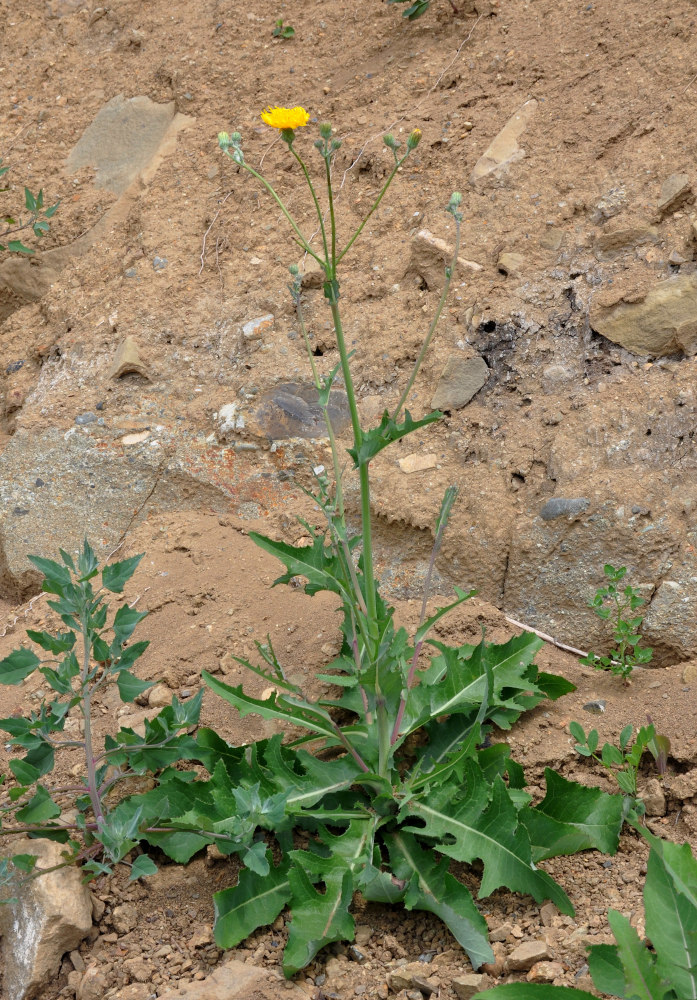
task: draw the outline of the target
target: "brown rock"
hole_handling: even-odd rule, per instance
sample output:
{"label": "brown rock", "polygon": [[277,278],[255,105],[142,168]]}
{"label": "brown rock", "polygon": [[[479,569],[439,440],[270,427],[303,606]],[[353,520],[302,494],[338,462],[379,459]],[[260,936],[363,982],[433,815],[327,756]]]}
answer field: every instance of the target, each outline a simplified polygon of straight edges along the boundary
{"label": "brown rock", "polygon": [[525,154],[518,144],[517,139],[522,135],[537,109],[537,100],[531,99],[524,103],[501,130],[477,162],[470,176],[469,181],[471,185],[480,185],[490,178],[500,179],[508,170],[511,164],[523,158]]}
{"label": "brown rock", "polygon": [[134,338],[127,336],[119,346],[113,363],[109,371],[109,377],[113,379],[121,378],[124,374],[135,373],[150,380],[150,375],[147,367],[140,355],[138,346]]}
{"label": "brown rock", "polygon": [[487,988],[488,984],[488,977],[480,973],[473,973],[460,976],[452,980],[451,985],[459,1000],[469,1000],[474,994]]}
{"label": "brown rock", "polygon": [[684,665],[683,670],[683,683],[688,684],[693,684],[697,683],[697,661],[692,661]]}
{"label": "brown rock", "polygon": [[519,277],[524,268],[526,259],[523,254],[512,252],[502,252],[499,256],[497,263],[498,270],[504,274],[514,277]]}
{"label": "brown rock", "polygon": [[256,1000],[278,1000],[282,997],[288,1000],[307,1000],[307,994],[297,986],[289,982],[283,984],[269,971],[237,960],[233,960],[218,967],[208,978],[198,981],[179,984],[176,988],[160,994],[160,1000],[248,1000],[252,997]]}
{"label": "brown rock", "polygon": [[697,350],[697,274],[683,274],[655,284],[630,303],[624,295],[624,301],[610,308],[598,307],[591,309],[590,323],[594,330],[636,354],[655,357],[684,351],[688,355],[693,355]]}
{"label": "brown rock", "polygon": [[526,971],[531,969],[536,963],[553,958],[553,956],[546,942],[541,940],[534,940],[521,943],[508,957],[507,962],[507,967],[508,971]]}
{"label": "brown rock", "polygon": [[684,173],[676,173],[671,175],[663,182],[658,203],[658,211],[660,218],[676,209],[691,197],[692,191],[689,176]]}
{"label": "brown rock", "polygon": [[[89,891],[82,883],[79,871],[72,866],[45,873],[29,882],[18,893],[18,902],[0,906],[0,932],[3,936],[3,984],[5,996],[23,1000],[30,1000],[38,994],[44,985],[54,981],[64,954],[75,949],[92,928],[92,909]],[[62,845],[46,840],[21,839],[13,844],[12,853],[35,854],[37,858],[36,869],[48,869],[63,862]]]}
{"label": "brown rock", "polygon": [[117,995],[119,1000],[152,1000],[154,993],[152,984],[148,982],[143,983],[137,982],[120,988]]}
{"label": "brown rock", "polygon": [[128,974],[130,978],[138,983],[146,983],[150,981],[153,971],[152,965],[142,959],[143,958],[139,956],[124,960],[124,969]]}
{"label": "brown rock", "polygon": [[652,816],[664,816],[666,811],[666,803],[665,794],[659,779],[652,778],[647,781],[643,790],[639,793],[639,797],[644,803],[647,815]]}
{"label": "brown rock", "polygon": [[485,384],[489,375],[489,369],[484,359],[478,356],[467,359],[453,354],[448,360],[436,388],[431,404],[434,409],[454,410],[464,407]]}
{"label": "brown rock", "polygon": [[125,934],[136,928],[138,921],[138,913],[136,907],[130,903],[124,903],[114,908],[111,918],[111,922],[115,930],[119,934]]}
{"label": "brown rock", "polygon": [[685,773],[677,775],[671,779],[669,788],[671,797],[684,800],[691,798],[697,794],[697,769],[693,769]]}
{"label": "brown rock", "polygon": [[552,982],[564,974],[564,967],[560,963],[551,961],[542,961],[536,963],[530,970],[527,975],[527,980],[531,982]]}
{"label": "brown rock", "polygon": [[106,978],[100,971],[99,966],[90,966],[86,971],[78,987],[76,996],[78,1000],[102,1000],[108,984]]}
{"label": "brown rock", "polygon": [[437,455],[429,454],[420,455],[416,453],[405,456],[397,461],[402,472],[409,474],[410,473],[425,471],[435,468],[437,464]]}
{"label": "brown rock", "polygon": [[173,695],[171,690],[165,683],[159,683],[150,688],[147,693],[148,705],[151,707],[163,707],[171,705]]}

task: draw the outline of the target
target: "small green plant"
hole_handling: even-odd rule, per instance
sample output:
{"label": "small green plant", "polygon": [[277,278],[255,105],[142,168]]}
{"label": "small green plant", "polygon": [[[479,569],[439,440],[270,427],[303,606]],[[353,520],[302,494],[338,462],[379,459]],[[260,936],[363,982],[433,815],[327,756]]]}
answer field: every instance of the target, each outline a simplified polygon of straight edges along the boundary
{"label": "small green plant", "polygon": [[[650,942],[642,941],[627,917],[615,910],[608,910],[608,920],[617,944],[590,945],[588,960],[589,970],[595,987],[600,993],[626,1000],[697,1000],[697,863],[688,844],[678,845],[657,838],[644,828],[635,824],[636,828],[651,846],[643,895],[646,934]],[[510,983],[476,994],[472,1000],[593,1000],[593,994],[572,988],[528,983]]]}
{"label": "small green plant", "polygon": [[289,25],[284,25],[283,19],[280,18],[275,21],[275,26],[272,32],[272,36],[287,40],[292,39],[295,35],[295,29]]}
{"label": "small green plant", "polygon": [[586,733],[580,723],[573,721],[569,724],[569,730],[576,742],[574,748],[580,755],[590,758],[603,765],[614,777],[623,794],[628,797],[630,807],[636,815],[644,815],[644,804],[638,797],[637,777],[639,768],[644,751],[648,749],[654,758],[659,774],[665,773],[670,746],[668,737],[656,733],[655,728],[649,717],[649,724],[638,729],[634,743],[630,743],[634,730],[631,724],[624,727],[619,736],[619,746],[606,742],[598,756],[599,735],[595,728]]}
{"label": "small green plant", "polygon": [[641,646],[640,627],[644,616],[627,617],[628,612],[633,612],[645,603],[636,590],[628,585],[621,589],[617,586],[626,575],[626,567],[616,568],[607,563],[604,567],[604,574],[608,581],[607,585],[598,589],[593,600],[589,605],[601,619],[612,622],[615,648],[611,653],[601,656],[591,652],[579,661],[583,664],[608,671],[622,678],[625,685],[629,683],[629,679],[633,670],[637,665],[649,663],[654,655],[651,648]]}
{"label": "small green plant", "polygon": [[[0,790],[0,835],[20,834],[50,838],[66,845],[65,864],[78,863],[89,878],[108,872],[140,844],[144,813],[137,800],[119,794],[133,776],[150,772],[160,774],[159,782],[167,781],[167,766],[198,754],[197,743],[186,733],[198,720],[202,694],[183,704],[175,700],[152,721],[146,721],[144,738],[130,729],[122,729],[115,738],[108,736],[103,748],[96,748],[94,734],[94,698],[108,683],[116,684],[122,702],[132,702],[155,682],[138,680],[131,670],[148,645],[147,641],[131,642],[135,628],[147,615],[124,603],[110,616],[107,594],[120,594],[141,560],[141,555],[101,567],[87,540],[76,559],[61,549],[61,562],[34,556],[28,558],[44,575],[43,590],[55,597],[47,603],[60,617],[66,631],[27,631],[28,638],[46,655],[41,659],[32,648],[18,648],[0,662],[0,684],[18,685],[38,669],[54,696],[28,715],[0,719],[0,729],[11,736],[7,747],[13,755]],[[82,756],[85,772],[73,784],[55,787],[48,780],[56,762],[56,755],[77,750]],[[0,866],[0,881],[16,886],[18,877],[32,877],[33,857],[21,855],[5,858]],[[129,862],[132,879],[155,872],[155,864],[143,853]],[[96,591],[92,583],[99,575],[102,584]]]}
{"label": "small green plant", "polygon": [[[31,229],[36,237],[42,238],[50,229],[48,221],[55,213],[61,202],[57,202],[44,210],[43,189],[35,196],[26,186],[24,192],[26,209],[29,214],[28,218],[15,218],[9,215],[4,216],[2,220],[6,228],[0,232],[0,240],[4,241],[7,236],[26,230]],[[34,250],[24,245],[21,239],[13,239],[6,243],[0,242],[0,250],[15,253],[33,254]],[[4,176],[10,170],[10,166],[3,166],[0,158],[0,177]],[[2,187],[0,193],[7,191],[9,187]]]}
{"label": "small green plant", "polygon": [[[614,852],[625,812],[622,798],[570,782],[548,769],[546,797],[533,808],[522,771],[505,744],[482,746],[491,724],[505,729],[545,697],[555,698],[573,689],[564,679],[541,673],[532,661],[542,641],[527,633],[506,643],[451,646],[430,636],[435,624],[474,593],[456,588],[454,599],[428,614],[428,602],[435,562],[456,496],[454,487],[446,491],[437,520],[418,626],[411,635],[395,623],[395,610],[382,598],[374,569],[370,466],[373,458],[394,442],[441,418],[437,411],[415,419],[405,407],[444,305],[460,249],[461,194],[453,193],[446,209],[455,231],[452,261],[446,269],[443,290],[420,352],[400,394],[375,427],[362,427],[341,313],[339,267],[422,135],[417,128],[402,144],[390,133],[383,140],[393,159],[392,169],[361,224],[339,245],[331,164],[340,144],[329,123],[321,123],[315,143],[327,197],[325,215],[309,167],[296,148],[296,132],[310,121],[306,110],[298,108],[267,108],[261,119],[278,130],[309,189],[321,246],[314,248],[274,187],[246,161],[239,132],[219,134],[221,150],[241,169],[260,182],[287,220],[300,247],[321,268],[338,351],[338,363],[331,371],[321,372],[306,329],[299,269],[292,265],[290,287],[332,453],[332,471],[315,468],[316,488],[311,495],[325,516],[324,532],[304,522],[308,544],[292,545],[250,532],[255,543],[278,558],[286,569],[275,583],[302,580],[306,594],[328,591],[338,596],[342,610],[342,649],[320,677],[338,693],[313,700],[288,678],[270,643],[257,647],[262,662],[238,661],[272,685],[275,693],[263,701],[204,672],[204,682],[245,716],[251,713],[281,724],[294,740],[285,746],[279,737],[244,748],[243,764],[235,763],[233,748],[224,750],[234,784],[257,783],[260,798],[282,802],[283,817],[273,825],[276,852],[269,841],[265,869],[245,867],[237,885],[215,894],[215,939],[220,947],[233,947],[288,906],[292,914],[284,961],[286,976],[296,973],[330,942],[353,939],[352,899],[358,890],[364,899],[430,911],[445,922],[477,968],[492,957],[485,923],[467,888],[449,872],[451,860],[483,863],[481,897],[502,886],[555,902],[564,914],[573,910],[568,896],[537,864],[546,858],[591,847]],[[351,442],[346,451],[359,484],[358,527],[351,525],[345,502],[345,454],[339,446],[328,413],[329,394],[343,388],[351,417]]]}
{"label": "small green plant", "polygon": [[[415,20],[421,17],[430,8],[431,0],[387,0],[388,4],[399,3],[410,3],[409,7],[405,9],[402,15],[405,19]],[[458,9],[453,0],[449,0],[450,6],[453,12],[457,14]]]}

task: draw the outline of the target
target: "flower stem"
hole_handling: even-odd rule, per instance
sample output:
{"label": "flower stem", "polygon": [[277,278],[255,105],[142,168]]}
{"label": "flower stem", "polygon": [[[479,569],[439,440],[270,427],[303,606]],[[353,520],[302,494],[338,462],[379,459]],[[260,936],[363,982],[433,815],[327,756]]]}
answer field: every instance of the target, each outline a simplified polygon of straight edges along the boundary
{"label": "flower stem", "polygon": [[454,253],[450,266],[446,268],[446,275],[443,290],[433,318],[408,382],[392,414],[392,419],[396,420],[407,400],[410,392],[431,342],[448,295],[453,275],[459,254],[461,231],[461,223],[459,218],[455,217],[455,225],[456,229]]}
{"label": "flower stem", "polygon": [[328,260],[328,248],[323,216],[314,187],[305,163],[296,151],[292,143],[289,146],[291,152],[300,165],[311,193],[319,221],[323,243],[325,260]]}

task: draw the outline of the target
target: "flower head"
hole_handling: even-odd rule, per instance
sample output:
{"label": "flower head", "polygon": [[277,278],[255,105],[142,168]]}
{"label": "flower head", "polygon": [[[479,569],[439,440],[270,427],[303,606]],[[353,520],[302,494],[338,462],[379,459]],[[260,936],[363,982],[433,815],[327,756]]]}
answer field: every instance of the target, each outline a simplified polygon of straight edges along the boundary
{"label": "flower head", "polygon": [[280,130],[291,130],[301,127],[306,126],[309,120],[309,113],[302,107],[287,108],[279,107],[269,107],[261,113],[261,117],[265,124]]}

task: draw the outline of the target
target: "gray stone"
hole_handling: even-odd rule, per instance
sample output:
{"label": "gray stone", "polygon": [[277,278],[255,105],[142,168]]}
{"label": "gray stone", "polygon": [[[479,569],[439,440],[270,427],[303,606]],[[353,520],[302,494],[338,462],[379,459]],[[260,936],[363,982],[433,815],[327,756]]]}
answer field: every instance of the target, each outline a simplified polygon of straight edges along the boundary
{"label": "gray stone", "polygon": [[562,516],[574,517],[584,512],[589,506],[590,500],[584,497],[574,498],[566,498],[558,497],[548,500],[540,511],[540,515],[543,520],[549,521]]}
{"label": "gray stone", "polygon": [[649,242],[656,242],[659,236],[658,231],[655,227],[646,225],[625,226],[613,229],[607,229],[597,236],[593,243],[596,256],[599,260],[609,260],[630,248]]}
{"label": "gray stone", "polygon": [[[252,413],[248,422],[251,433],[265,437],[272,441],[298,437],[307,439],[328,437],[322,409],[319,404],[317,390],[313,384],[286,383],[278,385],[260,395],[258,405]],[[335,433],[340,434],[351,422],[347,396],[342,390],[334,389],[329,398],[328,415]]]}
{"label": "gray stone", "polygon": [[485,384],[488,378],[489,370],[484,359],[478,356],[471,358],[463,358],[458,355],[453,355],[448,360],[439,380],[436,390],[431,402],[432,408],[447,410],[463,408]]}
{"label": "gray stone", "polygon": [[686,553],[682,564],[676,564],[670,571],[675,578],[661,581],[646,612],[642,626],[642,636],[645,644],[654,647],[654,654],[669,649],[671,658],[675,661],[684,660],[693,655],[697,649],[697,630],[694,611],[697,604],[697,561]]}
{"label": "gray stone", "polygon": [[87,425],[93,423],[97,421],[97,417],[95,413],[89,412],[84,413],[80,414],[75,417],[75,423],[80,426],[81,425]]}
{"label": "gray stone", "polygon": [[592,329],[637,355],[654,357],[682,352],[690,356],[697,352],[697,273],[676,276],[652,285],[640,300],[620,303],[607,308],[596,306],[591,309],[590,320]]}
{"label": "gray stone", "polygon": [[671,175],[663,182],[658,202],[658,213],[661,218],[680,207],[692,194],[692,190],[689,176],[685,173],[676,173]]}
{"label": "gray stone", "polygon": [[525,154],[518,144],[518,140],[527,127],[537,108],[537,100],[531,99],[524,103],[519,109],[509,120],[476,163],[469,179],[470,185],[479,185],[492,178],[501,179],[507,172],[511,164],[523,158]]}
{"label": "gray stone", "polygon": [[[185,466],[174,458],[163,460],[162,449],[150,449],[148,441],[125,452],[119,441],[98,441],[74,428],[66,434],[53,428],[36,435],[20,430],[13,436],[0,457],[0,594],[11,599],[21,599],[37,590],[41,576],[27,560],[27,553],[55,558],[59,547],[74,552],[88,536],[100,559],[112,550],[128,528],[144,519],[153,510],[207,507],[224,512],[228,506],[226,494],[201,479],[194,479]],[[38,477],[45,483],[39,491],[34,487]]]}
{"label": "gray stone", "polygon": [[147,97],[139,96],[127,99],[121,94],[108,102],[98,113],[69,155],[67,163],[68,172],[73,173],[86,166],[94,167],[96,172],[95,185],[121,195],[138,176],[143,173],[153,160],[174,121],[176,113],[175,102],[156,104]]}
{"label": "gray stone", "polygon": [[[66,867],[45,874],[27,883],[17,894],[18,902],[0,906],[0,932],[3,936],[3,994],[16,1000],[32,1000],[45,986],[54,982],[64,954],[75,949],[92,928],[92,905],[88,887],[82,884],[80,872],[74,867]],[[48,869],[63,862],[62,845],[42,839],[13,842],[12,853],[34,854],[38,857],[37,868]]]}
{"label": "gray stone", "polygon": [[120,934],[127,934],[137,926],[138,920],[138,913],[136,907],[131,903],[125,903],[115,907],[111,916],[111,922],[116,932]]}
{"label": "gray stone", "polygon": [[650,778],[646,783],[645,787],[639,793],[639,797],[644,803],[647,815],[657,817],[664,816],[666,812],[666,800],[664,791],[660,781],[656,778]]}

